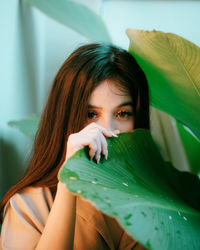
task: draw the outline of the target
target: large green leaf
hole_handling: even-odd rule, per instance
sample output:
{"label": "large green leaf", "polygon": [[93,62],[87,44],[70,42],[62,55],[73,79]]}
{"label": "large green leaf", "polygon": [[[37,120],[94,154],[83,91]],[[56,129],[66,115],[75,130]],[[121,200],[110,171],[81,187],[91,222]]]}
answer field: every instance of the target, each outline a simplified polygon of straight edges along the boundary
{"label": "large green leaf", "polygon": [[132,133],[128,133],[120,134],[118,138],[107,139],[109,155],[108,160],[102,159],[99,164],[89,160],[86,149],[80,150],[71,158],[67,162],[60,171],[59,177],[62,182],[67,183],[68,189],[91,201],[100,210],[108,215],[116,217],[127,232],[149,249],[164,249],[174,250],[192,249],[200,249],[200,212],[192,208],[193,207],[200,209],[200,183],[198,177],[189,173],[182,173],[165,163],[162,159],[154,143],[148,130],[137,129]]}
{"label": "large green leaf", "polygon": [[24,0],[31,4],[55,20],[60,22],[69,27],[75,30],[93,42],[101,41],[108,42],[112,42],[108,32],[106,27],[101,17],[81,3],[74,2],[69,0],[61,0],[57,1],[53,0]]}
{"label": "large green leaf", "polygon": [[180,138],[183,144],[186,155],[189,165],[191,171],[199,176],[200,179],[200,153],[199,155],[200,149],[200,142],[193,136],[191,134],[182,124],[177,121],[176,124],[177,124],[177,128],[179,132]]}
{"label": "large green leaf", "polygon": [[8,122],[8,125],[12,127],[15,127],[26,136],[30,138],[32,140],[34,140],[35,136],[36,133],[39,125],[40,119],[40,117],[34,114],[30,116],[20,120],[16,121],[12,121]]}
{"label": "large green leaf", "polygon": [[127,29],[127,34],[130,40],[130,44],[129,51],[136,59],[144,71],[147,77],[150,89],[151,105],[170,114],[186,126],[200,139],[200,48],[187,40],[175,34],[155,31],[147,31],[132,29]]}

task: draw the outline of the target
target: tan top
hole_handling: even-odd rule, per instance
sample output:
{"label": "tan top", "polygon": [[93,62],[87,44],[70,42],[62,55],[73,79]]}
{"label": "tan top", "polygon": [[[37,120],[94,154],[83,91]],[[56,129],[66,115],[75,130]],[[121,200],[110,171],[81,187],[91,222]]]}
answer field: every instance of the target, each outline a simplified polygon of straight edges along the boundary
{"label": "tan top", "polygon": [[[53,203],[53,197],[50,189],[46,187],[45,188],[37,187],[39,188],[29,187],[19,194],[19,192],[13,196],[5,207],[5,213],[1,233],[0,247],[1,246],[3,250],[31,250],[35,249],[43,230]],[[78,196],[77,201],[76,222],[74,244],[74,250],[94,250],[118,249],[123,250],[138,249],[145,249],[128,235],[121,227],[117,221],[99,211],[89,202],[79,197]],[[108,230],[111,225],[112,230]],[[55,235],[56,233],[56,224],[55,226]],[[121,237],[117,238],[116,239],[116,235]]]}

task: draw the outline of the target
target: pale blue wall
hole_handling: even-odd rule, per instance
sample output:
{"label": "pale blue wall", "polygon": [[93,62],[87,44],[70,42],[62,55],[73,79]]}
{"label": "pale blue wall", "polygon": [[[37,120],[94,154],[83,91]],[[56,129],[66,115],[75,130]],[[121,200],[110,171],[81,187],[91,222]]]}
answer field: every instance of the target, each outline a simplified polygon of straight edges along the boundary
{"label": "pale blue wall", "polygon": [[[26,92],[23,87],[25,75],[22,76],[20,72],[22,70],[21,65],[22,57],[20,56],[21,48],[20,50],[21,42],[18,38],[20,32],[19,27],[19,23],[20,21],[18,17],[19,9],[18,1],[1,1],[0,6],[1,13],[0,16],[1,34],[0,45],[0,65],[1,63],[0,72],[0,112],[1,116],[0,121],[0,157],[1,169],[0,167],[1,174],[0,178],[1,184],[1,193],[10,182],[12,182],[19,173],[19,168],[23,160],[21,151],[24,151],[25,138],[15,131],[7,127],[6,122],[11,119],[17,119],[31,111],[29,108],[29,101],[25,106],[26,96],[23,94]],[[18,141],[22,142],[23,149],[18,146]]]}
{"label": "pale blue wall", "polygon": [[17,129],[8,127],[7,122],[11,120],[18,120],[27,116],[33,113],[39,114],[42,112],[50,86],[57,70],[69,54],[80,45],[87,42],[87,39],[76,32],[53,20],[42,13],[22,0],[4,0],[0,2],[0,25],[1,29],[0,50],[0,138],[0,199],[10,185],[14,184],[25,168],[26,162],[28,161],[31,149],[31,141],[22,135]]}
{"label": "pale blue wall", "polygon": [[177,0],[179,1],[155,0],[135,0],[123,1],[109,0],[104,2],[101,10],[101,14],[107,26],[112,38],[114,43],[125,48],[128,48],[129,41],[124,32],[127,28],[132,28],[150,30],[156,29],[164,32],[168,32],[175,33],[195,43],[199,46],[200,44],[200,1],[185,1]]}
{"label": "pale blue wall", "polygon": [[[28,5],[22,0],[1,0],[0,5],[0,22],[1,28],[0,51],[0,112],[1,116],[0,121],[0,197],[10,185],[14,183],[21,171],[29,153],[31,146],[31,142],[26,139],[21,133],[15,129],[7,127],[7,121],[20,119],[32,113],[36,113],[40,114],[43,108],[50,85],[57,70],[68,55],[76,48],[80,45],[87,42],[87,39],[74,31],[45,16],[43,13]],[[126,1],[106,1],[96,0],[95,5],[91,6],[93,1],[81,0],[82,4],[87,1],[87,5],[101,15],[109,30],[114,43],[128,49],[128,40],[125,34],[125,28],[152,29],[156,29],[168,32],[173,32],[182,36],[200,45],[200,34],[199,30],[200,20],[200,2],[196,1]]]}

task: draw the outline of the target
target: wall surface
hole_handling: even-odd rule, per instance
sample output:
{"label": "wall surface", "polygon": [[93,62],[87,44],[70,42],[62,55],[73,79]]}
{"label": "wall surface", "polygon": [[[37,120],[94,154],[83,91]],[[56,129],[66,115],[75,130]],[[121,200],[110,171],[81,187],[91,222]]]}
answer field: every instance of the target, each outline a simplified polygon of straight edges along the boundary
{"label": "wall surface", "polygon": [[200,46],[200,31],[199,33],[200,17],[199,13],[200,11],[200,1],[185,1],[177,0],[179,1],[161,0],[126,0],[122,1],[114,0],[106,0],[102,6],[101,10],[101,14],[105,22],[112,37],[114,43],[125,48],[128,48],[129,42],[127,36],[125,35],[125,31],[127,28],[131,28],[149,30],[158,30],[160,31],[174,33],[183,37],[187,39]]}
{"label": "wall surface", "polygon": [[[1,57],[0,58],[0,115],[1,113],[0,123],[0,199],[7,189],[17,181],[24,171],[27,165],[29,159],[32,146],[32,142],[28,139],[15,128],[11,128],[6,124],[12,120],[19,120],[31,114],[41,114],[45,104],[51,84],[56,73],[60,66],[72,51],[79,46],[88,42],[87,38],[73,30],[47,16],[36,8],[28,4],[23,0],[13,0],[7,1],[5,0],[0,2],[0,25],[1,29],[0,50]],[[91,6],[91,0],[86,4],[92,10],[98,13],[101,1],[97,0]],[[76,1],[80,3],[85,1]]]}

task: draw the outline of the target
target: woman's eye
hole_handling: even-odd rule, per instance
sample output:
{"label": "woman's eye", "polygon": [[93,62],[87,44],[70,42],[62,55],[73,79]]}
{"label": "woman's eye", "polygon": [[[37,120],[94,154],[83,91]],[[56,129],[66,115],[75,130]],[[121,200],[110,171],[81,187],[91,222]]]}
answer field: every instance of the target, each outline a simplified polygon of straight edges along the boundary
{"label": "woman's eye", "polygon": [[116,116],[120,119],[122,119],[126,120],[131,116],[133,116],[133,113],[128,111],[122,111],[118,112]]}
{"label": "woman's eye", "polygon": [[93,119],[97,118],[97,113],[93,111],[88,111],[88,119]]}

